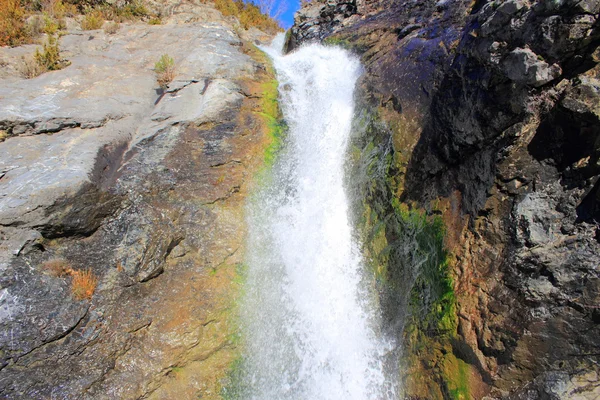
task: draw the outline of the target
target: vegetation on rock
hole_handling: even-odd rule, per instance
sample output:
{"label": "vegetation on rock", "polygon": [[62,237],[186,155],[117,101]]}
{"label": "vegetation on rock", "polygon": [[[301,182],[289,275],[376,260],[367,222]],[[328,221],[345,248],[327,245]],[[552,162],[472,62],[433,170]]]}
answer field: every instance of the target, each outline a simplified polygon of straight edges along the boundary
{"label": "vegetation on rock", "polygon": [[97,278],[90,269],[85,270],[85,271],[73,269],[65,259],[59,258],[46,261],[41,267],[51,275],[57,277],[65,277],[69,276],[72,278],[71,285],[71,290],[74,297],[78,300],[91,299],[97,285]]}
{"label": "vegetation on rock", "polygon": [[58,70],[63,68],[69,65],[69,62],[65,60],[60,57],[60,52],[59,48],[58,41],[54,36],[50,35],[47,42],[43,44],[43,48],[41,52],[38,48],[34,54],[34,58],[38,65],[45,71],[49,71]]}
{"label": "vegetation on rock", "polygon": [[0,46],[13,46],[28,42],[28,33],[24,21],[25,11],[21,5],[19,0],[2,0],[0,3]]}
{"label": "vegetation on rock", "polygon": [[[419,368],[422,360],[426,359],[437,365],[444,380],[436,383],[445,388],[447,398],[465,398],[466,386],[460,379],[464,374],[464,365],[453,355],[451,342],[457,327],[457,313],[454,286],[449,266],[450,259],[445,242],[446,231],[444,222],[434,209],[427,212],[400,201],[398,196],[403,180],[399,178],[399,160],[388,138],[391,133],[387,123],[382,121],[379,112],[364,112],[355,121],[355,133],[351,149],[351,158],[353,167],[352,178],[356,184],[354,198],[361,202],[356,209],[361,210],[355,217],[361,232],[361,241],[372,272],[375,275],[387,329],[409,350],[403,357],[401,370],[409,370],[400,377],[411,390],[418,384],[429,379],[416,379],[425,373]],[[427,388],[411,391],[427,398],[444,398],[435,385]],[[455,373],[458,367],[462,368],[462,375]],[[456,392],[456,397],[448,397],[452,391]]]}
{"label": "vegetation on rock", "polygon": [[259,7],[251,3],[240,0],[212,0],[216,8],[225,16],[233,16],[237,18],[244,29],[249,29],[250,27],[254,27],[268,33],[274,33],[282,30],[277,21],[267,15],[262,13]]}
{"label": "vegetation on rock", "polygon": [[73,270],[69,273],[72,277],[72,285],[71,289],[74,297],[78,300],[91,299],[94,293],[95,289],[97,285],[97,279],[90,269],[83,271],[75,271]]}
{"label": "vegetation on rock", "polygon": [[[15,46],[35,41],[43,33],[53,35],[66,28],[65,17],[74,17],[78,15],[84,15],[80,23],[83,30],[91,30],[100,29],[105,21],[113,21],[118,23],[126,21],[145,20],[152,25],[158,25],[162,23],[161,16],[152,14],[141,0],[133,0],[122,2],[108,2],[104,0],[1,0],[0,5],[0,46]],[[207,3],[211,3],[225,16],[233,16],[237,18],[241,26],[245,29],[255,27],[268,33],[274,33],[282,30],[276,20],[261,12],[261,8],[253,3],[240,0],[202,0]]]}
{"label": "vegetation on rock", "polygon": [[102,12],[98,10],[92,10],[86,14],[81,22],[81,26],[82,30],[93,30],[100,29],[104,23],[104,20]]}
{"label": "vegetation on rock", "polygon": [[159,60],[155,64],[154,69],[157,76],[157,82],[161,88],[165,89],[168,85],[174,78],[175,74],[175,64],[174,59],[167,54],[163,54]]}

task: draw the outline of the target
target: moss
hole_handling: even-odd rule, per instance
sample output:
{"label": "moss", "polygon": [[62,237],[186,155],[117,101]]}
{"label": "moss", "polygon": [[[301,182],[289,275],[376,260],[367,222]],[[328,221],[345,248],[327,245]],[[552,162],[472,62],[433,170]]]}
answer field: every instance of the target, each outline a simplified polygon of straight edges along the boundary
{"label": "moss", "polygon": [[444,379],[447,385],[447,390],[450,398],[454,400],[465,400],[470,399],[469,385],[469,381],[468,377],[470,366],[463,361],[451,355],[445,358],[442,368]]}
{"label": "moss", "polygon": [[259,100],[256,108],[253,112],[261,117],[266,127],[266,138],[267,142],[264,148],[263,159],[263,165],[257,176],[258,181],[264,181],[267,177],[270,170],[276,158],[276,155],[281,147],[283,139],[287,130],[287,125],[283,122],[279,101],[279,84],[276,78],[275,71],[271,61],[268,56],[254,45],[244,44],[244,52],[249,55],[256,61],[266,67],[267,78],[259,85],[258,96]]}
{"label": "moss", "polygon": [[338,33],[324,39],[323,44],[330,46],[334,46],[341,47],[356,54],[364,54],[368,50],[369,46],[365,45],[364,40],[361,35],[347,34]]}
{"label": "moss", "polygon": [[[271,62],[267,55],[255,46],[244,42],[243,50],[257,62],[265,67],[263,74],[259,75],[259,82],[252,81],[240,82],[247,92],[253,94],[249,97],[247,109],[243,105],[239,123],[243,125],[247,117],[251,116],[253,120],[258,120],[258,127],[251,123],[251,130],[258,129],[260,134],[262,157],[255,170],[254,181],[258,182],[258,187],[254,187],[253,191],[270,182],[272,169],[283,141],[287,127],[283,121],[279,103],[279,84],[275,76],[275,72]],[[243,399],[248,398],[243,394],[248,393],[245,370],[245,360],[241,354],[243,349],[243,338],[239,328],[240,324],[238,304],[237,301],[228,312],[229,326],[236,327],[228,337],[228,344],[238,350],[238,356],[229,366],[226,376],[221,382],[220,396],[226,400]],[[244,297],[248,265],[242,263],[236,263],[233,282],[237,287],[236,295],[240,298]],[[250,134],[249,130],[244,130],[245,134]]]}
{"label": "moss", "polygon": [[244,364],[244,359],[240,356],[231,363],[230,368],[224,381],[220,393],[221,397],[225,400],[233,400],[242,399],[245,385],[244,372],[245,369]]}
{"label": "moss", "polygon": [[323,40],[324,45],[341,47],[347,50],[351,50],[354,48],[353,47],[352,43],[348,40],[334,35],[335,36],[330,36]]}
{"label": "moss", "polygon": [[398,127],[382,122],[381,115],[382,109],[375,112],[364,112],[354,120],[354,134],[350,151],[353,164],[352,180],[359,183],[353,198],[358,199],[355,207],[361,210],[355,217],[370,270],[375,276],[385,319],[392,326],[404,327],[403,331],[395,332],[406,347],[401,371],[405,371],[401,379],[406,380],[407,394],[429,399],[460,398],[467,393],[468,383],[465,377],[468,366],[453,355],[451,342],[457,330],[456,300],[449,262],[449,254],[445,245],[446,230],[443,219],[435,209],[427,210],[401,201],[404,170],[402,166],[407,154],[398,155],[399,145],[392,138]]}

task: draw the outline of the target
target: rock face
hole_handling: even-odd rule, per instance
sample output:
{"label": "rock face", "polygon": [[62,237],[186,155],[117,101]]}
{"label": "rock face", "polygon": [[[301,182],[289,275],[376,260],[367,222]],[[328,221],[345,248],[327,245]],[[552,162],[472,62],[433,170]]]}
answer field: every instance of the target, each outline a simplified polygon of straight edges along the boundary
{"label": "rock face", "polygon": [[[181,13],[174,9],[166,25],[124,24],[114,36],[99,31],[72,31],[60,39],[61,54],[71,61],[71,66],[26,81],[18,77],[15,66],[21,53],[33,51],[33,46],[0,50],[0,56],[6,64],[0,86],[0,129],[9,137],[0,144],[0,397],[13,399],[84,398],[218,398],[221,382],[236,354],[229,312],[236,293],[235,275],[243,253],[244,223],[244,200],[269,140],[265,103],[274,76],[258,50],[239,37],[232,25],[213,9],[201,4],[196,12],[190,4]],[[91,300],[78,300],[71,294],[71,277],[54,274],[43,263],[58,260],[76,271],[92,271],[99,283]],[[165,91],[159,90],[152,66],[165,52],[176,60],[176,77]]]}
{"label": "rock face", "polygon": [[[304,40],[321,39],[351,48],[361,56],[366,69],[357,99],[380,123],[367,139],[379,147],[379,153],[370,157],[392,160],[384,182],[390,197],[444,219],[446,227],[446,247],[450,251],[449,274],[453,281],[455,301],[454,328],[450,333],[421,332],[428,349],[414,345],[417,335],[405,335],[409,356],[405,396],[412,398],[596,399],[600,394],[600,318],[600,229],[599,220],[600,132],[599,1],[465,1],[374,2],[332,28],[328,17],[309,21],[297,19],[290,41],[296,47]],[[319,3],[306,5],[297,18],[315,14],[313,9],[325,7]]]}

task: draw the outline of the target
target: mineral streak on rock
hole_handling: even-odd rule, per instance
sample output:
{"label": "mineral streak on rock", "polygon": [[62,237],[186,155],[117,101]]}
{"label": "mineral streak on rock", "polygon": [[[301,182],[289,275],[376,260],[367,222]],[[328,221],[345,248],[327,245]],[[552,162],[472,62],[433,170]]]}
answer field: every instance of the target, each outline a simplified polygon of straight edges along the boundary
{"label": "mineral streak on rock", "polygon": [[[242,40],[231,23],[209,5],[174,4],[163,25],[123,24],[117,33],[71,31],[60,39],[61,52],[71,61],[70,67],[28,80],[21,79],[15,70],[21,53],[33,51],[33,47],[0,49],[0,58],[5,62],[0,79],[0,128],[9,135],[0,145],[0,398],[47,399],[219,398],[220,383],[237,353],[230,312],[237,290],[236,275],[244,253],[244,201],[270,140],[262,98],[274,96],[263,88],[275,78],[250,42],[261,37],[246,31]],[[45,261],[63,259],[72,270],[91,270],[99,280],[93,299],[77,301],[71,294],[70,279],[43,268]],[[153,65],[166,52],[176,61],[176,78],[163,93],[157,86]]]}
{"label": "mineral streak on rock", "polygon": [[450,266],[457,301],[455,332],[445,336],[427,332],[407,337],[409,375],[405,394],[410,398],[594,399],[600,397],[599,367],[600,239],[600,130],[599,1],[551,1],[519,0],[497,1],[368,1],[308,2],[297,15],[287,43],[289,50],[313,39],[346,47],[361,55],[366,70],[356,99],[383,123],[387,138],[365,138],[381,144],[379,158],[391,157],[393,163],[384,182],[396,199],[442,217],[447,227],[446,246],[451,253]]}

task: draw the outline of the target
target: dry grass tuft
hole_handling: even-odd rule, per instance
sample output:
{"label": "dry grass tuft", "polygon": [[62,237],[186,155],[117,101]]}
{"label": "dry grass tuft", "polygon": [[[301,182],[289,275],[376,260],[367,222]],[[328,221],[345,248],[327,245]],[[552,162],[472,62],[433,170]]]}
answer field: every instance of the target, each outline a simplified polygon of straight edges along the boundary
{"label": "dry grass tuft", "polygon": [[54,259],[47,261],[42,264],[42,268],[50,273],[50,275],[58,277],[63,277],[71,274],[73,271],[67,261],[61,258],[57,258],[59,259]]}
{"label": "dry grass tuft", "polygon": [[8,138],[8,133],[4,130],[0,130],[0,142],[2,142]]}
{"label": "dry grass tuft", "polygon": [[162,19],[156,15],[148,20],[148,24],[151,25],[161,25],[162,23]]}
{"label": "dry grass tuft", "polygon": [[71,291],[76,300],[91,299],[95,291],[97,284],[97,278],[90,269],[84,271],[80,270],[74,270],[65,259],[59,258],[55,259],[49,260],[42,264],[42,268],[47,271],[51,275],[57,277],[64,277],[71,276],[72,280],[71,285]]}
{"label": "dry grass tuft", "polygon": [[72,271],[72,292],[74,296],[77,300],[91,299],[94,293],[95,289],[97,285],[97,279],[90,269],[84,271]]}
{"label": "dry grass tuft", "polygon": [[20,62],[17,67],[19,72],[23,78],[29,79],[34,78],[40,75],[47,70],[41,66],[36,60],[33,56],[22,56]]}
{"label": "dry grass tuft", "polygon": [[109,22],[104,25],[104,31],[105,33],[110,35],[114,34],[118,31],[120,27],[119,23],[115,22]]}

